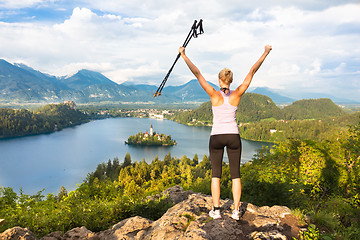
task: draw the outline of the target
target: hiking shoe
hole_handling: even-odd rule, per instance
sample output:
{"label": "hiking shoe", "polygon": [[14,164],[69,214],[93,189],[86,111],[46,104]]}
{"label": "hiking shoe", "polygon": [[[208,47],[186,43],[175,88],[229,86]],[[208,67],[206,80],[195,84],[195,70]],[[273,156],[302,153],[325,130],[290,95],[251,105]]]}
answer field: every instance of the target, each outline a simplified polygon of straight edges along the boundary
{"label": "hiking shoe", "polygon": [[232,216],[231,217],[235,220],[239,220],[241,216],[241,212],[238,210],[234,209],[232,212]]}
{"label": "hiking shoe", "polygon": [[209,212],[209,216],[213,218],[214,219],[222,218],[221,217],[220,210],[215,210],[213,209]]}

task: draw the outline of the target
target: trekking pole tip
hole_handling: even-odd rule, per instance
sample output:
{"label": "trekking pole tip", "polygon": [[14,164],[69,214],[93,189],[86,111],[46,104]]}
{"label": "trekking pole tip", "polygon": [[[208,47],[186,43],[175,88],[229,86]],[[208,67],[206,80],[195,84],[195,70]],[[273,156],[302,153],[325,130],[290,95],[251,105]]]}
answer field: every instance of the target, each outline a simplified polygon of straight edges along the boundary
{"label": "trekking pole tip", "polygon": [[159,92],[157,92],[153,94],[153,98],[154,98],[161,95],[161,93]]}

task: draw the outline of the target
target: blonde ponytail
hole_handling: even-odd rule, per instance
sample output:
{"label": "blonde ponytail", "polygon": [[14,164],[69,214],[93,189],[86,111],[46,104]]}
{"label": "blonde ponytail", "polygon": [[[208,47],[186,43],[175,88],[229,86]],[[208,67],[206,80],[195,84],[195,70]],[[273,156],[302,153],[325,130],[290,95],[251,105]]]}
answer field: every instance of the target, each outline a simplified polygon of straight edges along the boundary
{"label": "blonde ponytail", "polygon": [[224,82],[225,84],[230,85],[232,83],[233,79],[233,74],[231,70],[226,68],[225,68],[221,70],[218,75],[218,78]]}

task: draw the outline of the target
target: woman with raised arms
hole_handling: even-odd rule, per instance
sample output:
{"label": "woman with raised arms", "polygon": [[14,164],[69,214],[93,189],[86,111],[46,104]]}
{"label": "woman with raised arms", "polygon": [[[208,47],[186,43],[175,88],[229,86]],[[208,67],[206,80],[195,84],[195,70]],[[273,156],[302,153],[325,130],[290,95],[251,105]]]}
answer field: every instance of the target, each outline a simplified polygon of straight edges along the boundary
{"label": "woman with raised arms", "polygon": [[232,213],[232,219],[239,220],[242,214],[240,211],[241,185],[240,171],[241,153],[241,141],[238,126],[236,120],[236,112],[242,96],[248,88],[252,80],[254,75],[272,49],[272,45],[266,45],[263,53],[256,63],[252,66],[241,85],[234,90],[230,90],[230,85],[233,80],[233,74],[230,70],[225,68],[219,72],[218,76],[220,91],[215,90],[205,79],[199,70],[186,55],[184,46],[179,48],[179,52],[187,65],[211,99],[213,115],[213,124],[209,144],[209,148],[212,171],[211,190],[212,194],[213,208],[208,214],[214,219],[221,218],[220,209],[220,182],[222,170],[222,161],[225,146],[229,160],[230,170],[232,181],[232,190],[234,201],[234,209]]}

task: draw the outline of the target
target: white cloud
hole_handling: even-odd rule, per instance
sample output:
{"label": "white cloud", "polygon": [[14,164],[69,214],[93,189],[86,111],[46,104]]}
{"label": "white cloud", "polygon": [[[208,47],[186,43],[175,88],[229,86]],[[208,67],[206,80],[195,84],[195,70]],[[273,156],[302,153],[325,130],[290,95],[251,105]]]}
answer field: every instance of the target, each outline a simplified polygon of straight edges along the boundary
{"label": "white cloud", "polygon": [[309,74],[311,76],[315,75],[321,72],[321,68],[322,64],[320,59],[314,59],[314,61],[309,65],[310,69],[305,69],[305,73]]}
{"label": "white cloud", "polygon": [[[246,1],[225,1],[205,0],[173,2],[163,0],[141,1],[104,1],[82,1],[82,7],[75,7],[71,15],[64,21],[56,24],[36,22],[22,23],[10,23],[0,22],[0,57],[10,61],[22,61],[39,70],[57,75],[67,75],[78,69],[85,68],[101,72],[111,79],[120,83],[129,80],[141,79],[145,82],[159,84],[174,60],[179,46],[183,43],[194,19],[203,18],[205,34],[191,40],[186,52],[209,80],[217,84],[216,76],[219,70],[224,67],[232,68],[236,77],[235,84],[240,84],[252,65],[260,56],[265,44],[273,44],[273,50],[264,64],[255,77],[252,86],[266,86],[276,88],[296,89],[301,88],[306,90],[312,88],[319,91],[333,91],[334,83],[345,76],[348,80],[342,88],[348,88],[348,92],[354,93],[354,87],[358,84],[360,64],[359,53],[360,32],[355,31],[360,24],[360,20],[357,15],[360,10],[360,4],[343,4],[339,1],[331,1],[331,5],[321,4],[310,8],[310,1],[291,1],[284,1],[280,6],[271,1],[261,4],[256,0],[250,4]],[[182,83],[193,77],[181,59],[169,79],[168,85]],[[27,2],[34,4],[49,2],[40,0]]]}
{"label": "white cloud", "polygon": [[55,1],[57,0],[1,0],[0,3],[0,8],[15,9],[19,8],[23,8],[32,7],[41,4],[45,4],[50,3]]}

